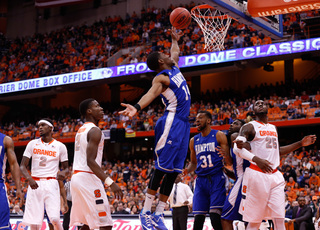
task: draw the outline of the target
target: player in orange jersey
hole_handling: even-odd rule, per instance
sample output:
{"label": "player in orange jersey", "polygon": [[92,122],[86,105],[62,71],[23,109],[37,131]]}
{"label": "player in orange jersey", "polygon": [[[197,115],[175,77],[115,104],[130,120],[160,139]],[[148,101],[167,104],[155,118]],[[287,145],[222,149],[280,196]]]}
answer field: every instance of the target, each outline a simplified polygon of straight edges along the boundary
{"label": "player in orange jersey", "polygon": [[[25,150],[20,167],[23,176],[28,180],[29,184],[27,192],[26,206],[23,218],[23,223],[30,225],[31,230],[39,230],[42,225],[44,214],[44,209],[45,209],[50,220],[56,230],[62,230],[63,228],[60,219],[60,192],[58,180],[64,180],[66,175],[68,172],[68,155],[66,146],[52,137],[53,123],[51,119],[43,118],[38,123],[40,138],[29,142]],[[27,169],[31,157],[32,161],[31,176]],[[61,162],[62,171],[60,171],[59,164]]]}
{"label": "player in orange jersey", "polygon": [[111,215],[108,199],[102,181],[111,188],[117,199],[122,199],[123,194],[120,188],[111,178],[107,176],[101,168],[103,154],[104,140],[101,130],[97,127],[99,120],[103,118],[104,113],[98,102],[91,98],[81,101],[79,108],[81,115],[87,120],[79,129],[75,138],[75,151],[73,165],[73,174],[70,186],[72,201],[72,205],[70,219],[70,226],[83,224],[82,230],[85,229],[90,229],[111,230],[113,225]]}
{"label": "player in orange jersey", "polygon": [[[246,230],[258,230],[263,219],[273,219],[274,225],[276,230],[285,230],[284,217],[285,219],[285,196],[284,191],[285,183],[283,175],[277,169],[280,163],[280,155],[285,155],[303,146],[307,146],[313,144],[316,140],[316,135],[305,136],[302,140],[286,146],[279,147],[278,136],[277,130],[275,126],[268,123],[267,111],[268,111],[266,103],[261,100],[255,101],[254,108],[253,108],[256,116],[256,120],[250,122],[242,127],[238,136],[235,141],[234,151],[243,158],[248,160],[252,163],[246,170],[244,174],[242,189],[242,199],[239,211],[243,216],[243,220],[249,223]],[[253,162],[255,157],[259,157],[269,163],[263,167],[259,167]],[[251,149],[250,153],[244,146],[248,139]]]}

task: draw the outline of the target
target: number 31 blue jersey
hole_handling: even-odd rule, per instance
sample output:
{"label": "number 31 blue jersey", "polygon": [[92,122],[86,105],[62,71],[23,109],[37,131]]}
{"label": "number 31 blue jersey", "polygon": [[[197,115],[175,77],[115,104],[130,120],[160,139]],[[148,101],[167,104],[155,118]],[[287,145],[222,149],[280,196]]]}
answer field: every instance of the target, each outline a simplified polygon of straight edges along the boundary
{"label": "number 31 blue jersey", "polygon": [[194,148],[196,156],[197,162],[197,168],[195,171],[198,176],[214,175],[215,174],[222,171],[223,169],[223,158],[219,156],[217,150],[216,152],[216,147],[219,145],[216,138],[217,130],[211,130],[211,131],[208,136],[203,137],[201,133],[197,134],[194,138]]}

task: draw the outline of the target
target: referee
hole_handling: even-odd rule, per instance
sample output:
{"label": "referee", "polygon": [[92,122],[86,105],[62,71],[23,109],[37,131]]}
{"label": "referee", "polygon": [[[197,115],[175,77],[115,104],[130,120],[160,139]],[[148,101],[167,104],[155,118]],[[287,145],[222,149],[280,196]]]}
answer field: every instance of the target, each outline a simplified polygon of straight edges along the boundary
{"label": "referee", "polygon": [[187,223],[189,208],[188,206],[192,206],[193,194],[189,186],[181,182],[181,175],[179,174],[176,179],[173,188],[169,197],[170,207],[172,208],[173,228],[175,230],[186,230],[187,228]]}

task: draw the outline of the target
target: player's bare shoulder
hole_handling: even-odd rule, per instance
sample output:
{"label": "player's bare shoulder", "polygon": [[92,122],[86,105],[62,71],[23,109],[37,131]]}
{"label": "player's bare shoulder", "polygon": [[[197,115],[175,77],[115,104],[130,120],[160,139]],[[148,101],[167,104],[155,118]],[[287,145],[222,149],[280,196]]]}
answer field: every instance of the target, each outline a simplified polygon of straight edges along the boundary
{"label": "player's bare shoulder", "polygon": [[170,84],[170,79],[168,75],[164,74],[160,74],[158,75],[153,79],[152,84],[156,84],[159,83],[166,87],[168,87]]}

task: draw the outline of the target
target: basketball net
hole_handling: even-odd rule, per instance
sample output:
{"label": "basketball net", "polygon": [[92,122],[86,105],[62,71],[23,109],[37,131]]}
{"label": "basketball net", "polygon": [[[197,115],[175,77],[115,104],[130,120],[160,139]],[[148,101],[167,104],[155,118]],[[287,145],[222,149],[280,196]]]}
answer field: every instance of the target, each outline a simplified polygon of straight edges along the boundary
{"label": "basketball net", "polygon": [[232,19],[233,18],[229,16],[216,9],[209,5],[208,4],[196,6],[190,11],[193,18],[197,22],[201,29],[203,33],[205,41],[205,46],[204,48],[208,51],[219,51],[224,49],[224,40],[226,36],[229,27]]}

